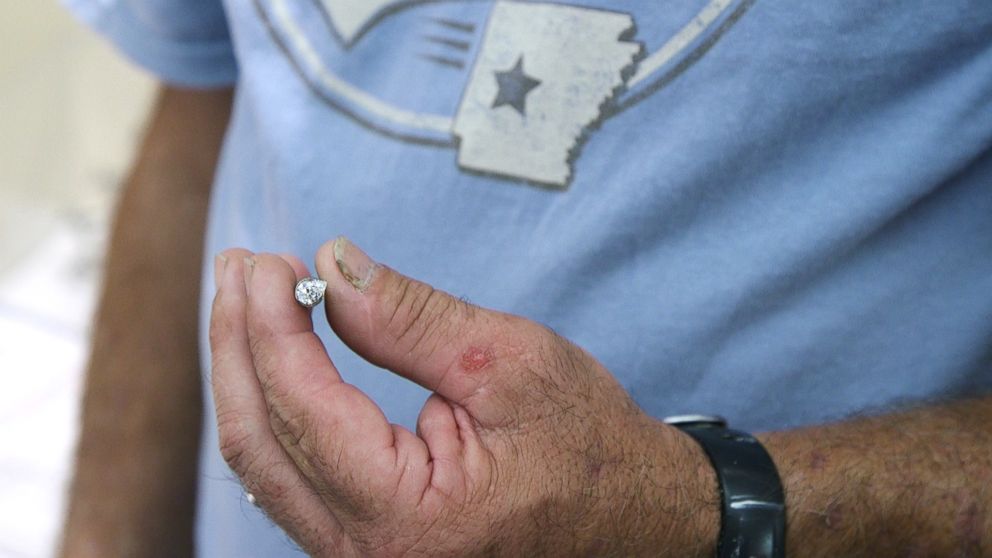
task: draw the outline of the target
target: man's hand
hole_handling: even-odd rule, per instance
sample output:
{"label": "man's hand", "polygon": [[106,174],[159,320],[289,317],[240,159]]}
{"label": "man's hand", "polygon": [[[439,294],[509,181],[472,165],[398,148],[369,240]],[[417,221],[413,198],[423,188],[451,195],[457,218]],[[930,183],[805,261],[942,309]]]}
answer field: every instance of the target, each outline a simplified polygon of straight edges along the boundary
{"label": "man's hand", "polygon": [[343,238],[323,246],[317,257],[317,272],[328,282],[327,319],[339,337],[361,356],[434,392],[419,416],[416,434],[390,423],[372,400],[342,379],[314,333],[309,312],[294,301],[293,286],[308,270],[296,259],[231,250],[218,257],[218,291],[212,314],[213,383],[223,456],[264,510],[312,555],[429,555],[711,555],[717,538],[719,506],[715,477],[702,451],[691,439],[644,414],[605,368],[592,357],[544,327],[524,319],[479,308],[375,263]]}

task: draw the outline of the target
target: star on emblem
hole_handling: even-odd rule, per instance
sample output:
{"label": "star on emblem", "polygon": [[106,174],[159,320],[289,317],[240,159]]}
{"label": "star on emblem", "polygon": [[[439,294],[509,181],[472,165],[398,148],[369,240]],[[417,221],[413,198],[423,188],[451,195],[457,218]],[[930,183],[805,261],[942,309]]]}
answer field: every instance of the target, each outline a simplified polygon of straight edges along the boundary
{"label": "star on emblem", "polygon": [[526,116],[526,96],[542,82],[526,74],[523,68],[523,56],[521,55],[511,70],[494,72],[498,86],[498,93],[492,105],[493,109],[506,105],[513,107],[521,116]]}

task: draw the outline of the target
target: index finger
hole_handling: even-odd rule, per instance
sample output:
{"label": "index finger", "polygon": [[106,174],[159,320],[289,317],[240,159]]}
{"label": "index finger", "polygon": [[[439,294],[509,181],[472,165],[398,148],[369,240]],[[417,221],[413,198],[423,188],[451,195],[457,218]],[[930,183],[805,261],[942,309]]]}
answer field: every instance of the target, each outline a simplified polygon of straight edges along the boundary
{"label": "index finger", "polygon": [[391,425],[377,405],[357,388],[343,382],[313,329],[309,311],[296,303],[293,296],[296,276],[290,266],[278,256],[258,254],[246,280],[249,287],[247,326],[252,359],[275,428],[283,430],[280,441],[307,477],[327,487],[327,502],[336,513],[359,514],[367,512],[368,496],[380,494],[385,498],[395,492],[397,456],[421,445],[421,461],[424,468],[429,458],[423,442],[408,432],[399,431]]}
{"label": "index finger", "polygon": [[210,373],[222,455],[242,481],[245,487],[274,518],[295,517],[300,519],[294,524],[283,526],[303,548],[313,549],[328,545],[340,548],[343,538],[339,525],[317,493],[277,441],[268,423],[268,412],[257,378],[253,375],[245,322],[245,293],[242,267],[244,258],[251,254],[245,250],[232,249],[219,256],[218,287],[211,314],[210,333],[212,364]]}

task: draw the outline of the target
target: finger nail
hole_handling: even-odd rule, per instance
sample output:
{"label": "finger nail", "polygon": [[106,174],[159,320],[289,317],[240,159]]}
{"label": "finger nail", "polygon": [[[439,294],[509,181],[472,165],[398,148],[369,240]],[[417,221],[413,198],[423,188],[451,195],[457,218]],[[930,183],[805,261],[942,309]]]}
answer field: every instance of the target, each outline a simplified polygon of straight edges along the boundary
{"label": "finger nail", "polygon": [[365,292],[373,279],[377,264],[361,250],[344,237],[338,237],[334,244],[334,255],[337,266],[344,278],[359,292]]}
{"label": "finger nail", "polygon": [[222,254],[217,254],[215,257],[214,275],[215,283],[215,288],[219,288],[221,283],[222,278],[228,261],[227,257]]}
{"label": "finger nail", "polygon": [[246,294],[250,293],[250,287],[251,277],[253,273],[255,265],[255,258],[253,256],[244,258],[244,280],[245,284]]}

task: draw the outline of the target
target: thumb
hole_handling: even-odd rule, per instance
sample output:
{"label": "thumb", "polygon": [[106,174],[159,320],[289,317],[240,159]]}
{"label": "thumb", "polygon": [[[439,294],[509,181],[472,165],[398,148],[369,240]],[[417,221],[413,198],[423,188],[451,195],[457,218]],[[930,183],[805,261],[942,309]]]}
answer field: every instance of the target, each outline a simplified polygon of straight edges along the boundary
{"label": "thumb", "polygon": [[[347,239],[341,237],[324,245],[318,252],[316,266],[320,277],[328,282],[328,301],[324,307],[331,327],[350,348],[370,362],[407,378],[466,408],[480,420],[480,401],[499,399],[499,391],[513,388],[524,378],[518,378],[522,360],[539,353],[543,345],[557,343],[557,337],[544,327],[522,318],[480,308],[375,262]],[[494,394],[498,397],[474,397],[482,394]]]}

